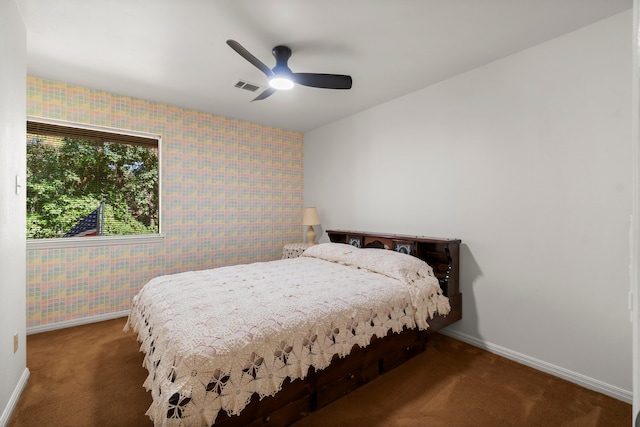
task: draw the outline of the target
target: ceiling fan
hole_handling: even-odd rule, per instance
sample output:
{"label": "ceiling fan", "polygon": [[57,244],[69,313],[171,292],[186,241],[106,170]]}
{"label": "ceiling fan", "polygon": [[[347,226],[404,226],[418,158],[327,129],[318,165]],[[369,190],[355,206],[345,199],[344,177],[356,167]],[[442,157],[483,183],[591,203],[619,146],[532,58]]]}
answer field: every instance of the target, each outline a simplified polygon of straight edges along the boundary
{"label": "ceiling fan", "polygon": [[254,56],[239,43],[234,40],[227,40],[228,45],[245,59],[265,74],[269,79],[270,87],[265,90],[251,101],[263,100],[279,90],[287,90],[292,88],[295,83],[306,86],[319,88],[332,89],[350,89],[352,86],[352,77],[348,75],[313,73],[295,73],[288,67],[287,62],[291,55],[291,50],[289,47],[280,45],[273,48],[272,53],[276,60],[275,68],[271,69]]}

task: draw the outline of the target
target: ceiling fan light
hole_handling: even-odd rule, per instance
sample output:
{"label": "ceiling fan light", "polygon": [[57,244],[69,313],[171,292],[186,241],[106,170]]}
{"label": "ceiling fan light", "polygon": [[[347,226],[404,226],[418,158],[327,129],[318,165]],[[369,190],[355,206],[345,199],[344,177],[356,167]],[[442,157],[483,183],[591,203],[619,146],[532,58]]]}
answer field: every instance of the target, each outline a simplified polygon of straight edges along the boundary
{"label": "ceiling fan light", "polygon": [[294,85],[293,81],[286,77],[278,76],[274,76],[274,77],[270,79],[269,83],[272,88],[280,90],[287,90],[292,89]]}

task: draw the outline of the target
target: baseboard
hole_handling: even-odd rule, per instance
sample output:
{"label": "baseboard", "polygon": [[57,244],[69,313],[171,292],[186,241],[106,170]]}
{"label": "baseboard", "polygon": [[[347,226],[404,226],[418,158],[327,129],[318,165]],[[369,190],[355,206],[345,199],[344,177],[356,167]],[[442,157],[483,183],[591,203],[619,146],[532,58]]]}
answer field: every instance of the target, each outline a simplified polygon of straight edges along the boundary
{"label": "baseboard", "polygon": [[39,326],[30,327],[25,330],[27,335],[55,330],[88,324],[108,320],[129,316],[129,310],[125,311],[122,311],[87,317],[75,319],[67,321],[52,323]]}
{"label": "baseboard", "polygon": [[21,377],[13,392],[7,405],[3,411],[0,417],[0,427],[7,427],[10,417],[14,410],[17,404],[19,398],[28,380],[30,373],[29,369],[25,368]]}
{"label": "baseboard", "polygon": [[522,364],[563,379],[614,398],[631,404],[633,399],[633,393],[589,377],[543,361],[479,339],[469,335],[455,331],[449,329],[438,331],[443,334],[483,349],[491,353],[499,355]]}

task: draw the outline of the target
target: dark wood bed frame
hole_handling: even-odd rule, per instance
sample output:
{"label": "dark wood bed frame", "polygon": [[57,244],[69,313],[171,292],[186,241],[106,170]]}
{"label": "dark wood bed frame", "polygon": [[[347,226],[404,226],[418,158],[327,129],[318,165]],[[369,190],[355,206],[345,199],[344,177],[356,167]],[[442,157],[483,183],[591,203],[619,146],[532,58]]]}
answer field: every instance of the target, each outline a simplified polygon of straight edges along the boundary
{"label": "dark wood bed frame", "polygon": [[414,329],[406,329],[399,333],[390,333],[383,337],[373,337],[369,346],[362,348],[356,345],[348,356],[341,358],[336,355],[326,369],[316,371],[312,367],[304,380],[285,381],[280,392],[273,396],[260,400],[255,394],[248,406],[237,416],[228,416],[223,410],[219,413],[214,426],[287,426],[363,385],[426,350],[428,336],[448,325],[462,318],[462,300],[459,288],[459,265],[460,239],[442,239],[416,236],[349,231],[327,230],[331,242],[350,244],[361,247],[378,247],[405,252],[424,260],[432,266],[445,295],[450,299],[451,311],[447,316],[437,316],[429,321],[430,328],[426,331]]}

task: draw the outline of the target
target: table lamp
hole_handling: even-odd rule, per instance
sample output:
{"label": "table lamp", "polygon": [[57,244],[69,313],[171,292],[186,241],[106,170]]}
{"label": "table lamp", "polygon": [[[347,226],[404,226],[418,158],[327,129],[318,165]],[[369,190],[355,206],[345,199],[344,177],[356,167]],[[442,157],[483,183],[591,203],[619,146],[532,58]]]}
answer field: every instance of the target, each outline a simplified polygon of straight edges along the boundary
{"label": "table lamp", "polygon": [[302,225],[309,227],[307,231],[307,244],[311,245],[315,244],[315,240],[316,236],[312,225],[318,225],[321,223],[318,214],[316,207],[305,207],[303,214],[303,221]]}

